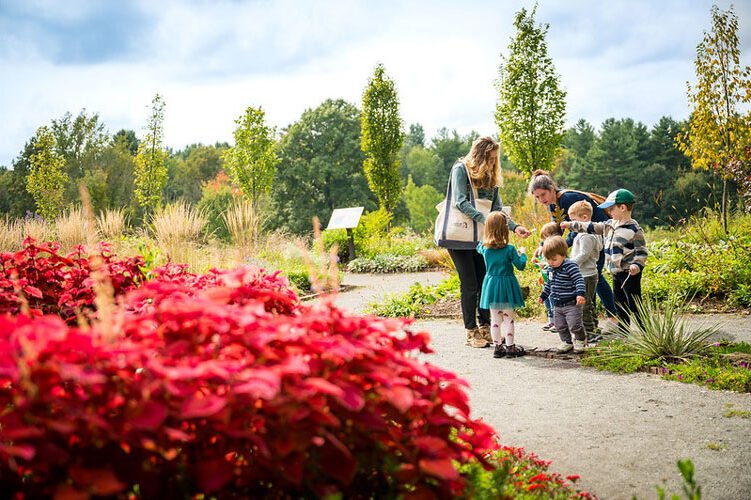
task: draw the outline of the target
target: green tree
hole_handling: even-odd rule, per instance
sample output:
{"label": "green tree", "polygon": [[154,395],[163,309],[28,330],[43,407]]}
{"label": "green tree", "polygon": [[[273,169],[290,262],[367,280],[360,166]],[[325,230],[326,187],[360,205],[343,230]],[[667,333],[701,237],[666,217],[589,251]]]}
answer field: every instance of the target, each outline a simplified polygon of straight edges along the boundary
{"label": "green tree", "polygon": [[31,168],[31,156],[37,151],[36,142],[36,137],[32,137],[24,146],[23,150],[18,157],[14,159],[10,170],[4,170],[0,179],[0,211],[9,215],[17,217],[22,217],[28,212],[34,211],[35,207],[34,199],[26,188],[28,175]]}
{"label": "green tree", "polygon": [[36,151],[31,157],[31,166],[27,181],[27,189],[35,201],[38,213],[46,219],[52,220],[59,215],[65,205],[64,194],[64,189],[69,180],[68,176],[64,171],[65,162],[63,156],[58,152],[54,135],[48,127],[44,126],[38,129],[35,137]]}
{"label": "green tree", "polygon": [[405,159],[405,169],[408,177],[411,176],[415,184],[419,186],[428,185],[434,186],[437,184],[445,183],[446,179],[441,178],[440,173],[441,159],[432,151],[421,146],[417,145],[411,148]]}
{"label": "green tree", "polygon": [[399,102],[394,82],[386,75],[383,65],[378,64],[363,94],[363,106],[361,116],[361,148],[366,157],[364,163],[364,171],[370,188],[379,200],[379,205],[389,213],[393,212],[401,196],[402,186],[399,171],[399,154],[404,138],[402,131],[402,121],[399,115]]}
{"label": "green tree", "polygon": [[203,194],[202,185],[215,178],[224,165],[222,154],[229,148],[225,147],[207,146],[199,144],[188,145],[184,150],[177,152],[167,160],[168,178],[165,188],[165,198],[172,201],[182,199],[193,205],[199,202]]}
{"label": "green tree", "polygon": [[521,170],[528,173],[540,168],[549,170],[552,166],[563,137],[566,93],[559,86],[559,77],[555,72],[552,60],[548,55],[547,43],[545,38],[550,25],[535,25],[536,4],[530,13],[523,8],[515,14],[516,37],[511,40],[508,57],[503,56],[499,69],[499,80],[497,86],[499,97],[495,116],[504,150],[512,162]]}
{"label": "green tree", "polygon": [[237,184],[251,203],[257,214],[262,197],[270,192],[279,158],[275,149],[275,129],[265,124],[265,112],[260,108],[248,107],[243,115],[234,121],[237,126],[234,132],[235,146],[231,147],[222,155],[228,172],[233,181]]}
{"label": "green tree", "polygon": [[404,143],[405,147],[410,148],[417,146],[425,147],[425,135],[423,126],[418,123],[409,125],[409,131],[405,137]]}
{"label": "green tree", "polygon": [[[751,112],[748,108],[751,98],[751,68],[741,65],[738,35],[738,19],[733,10],[723,11],[714,5],[711,10],[712,20],[711,32],[705,32],[702,41],[698,44],[695,68],[698,82],[694,88],[688,83],[688,99],[692,109],[687,130],[678,136],[677,141],[680,148],[690,159],[694,168],[711,169],[719,173],[723,178],[722,213],[723,228],[727,231],[728,192],[727,182],[732,176],[731,167],[746,158],[746,148],[751,146]],[[751,175],[751,171],[740,172],[740,176]]]}
{"label": "green tree", "polygon": [[286,129],[280,141],[280,162],[272,192],[272,209],[267,224],[272,228],[282,228],[296,234],[310,234],[312,230],[312,217],[317,215],[324,227],[335,208],[364,206],[366,212],[374,210],[377,202],[370,191],[362,169],[364,157],[360,147],[360,135],[359,112],[355,106],[342,100],[327,100],[316,108],[306,110],[299,120]]}
{"label": "green tree", "polygon": [[431,140],[430,150],[436,154],[441,160],[435,180],[434,188],[439,192],[446,192],[450,172],[453,165],[462,157],[469,152],[472,142],[480,135],[474,131],[465,136],[460,136],[456,130],[449,131],[445,126],[437,131],[437,134]]}
{"label": "green tree", "polygon": [[164,101],[160,95],[156,94],[152,101],[152,111],[146,126],[146,135],[139,145],[135,163],[135,194],[138,204],[147,212],[153,211],[161,202],[162,194],[167,178],[167,168],[165,164],[168,153],[163,146]]}
{"label": "green tree", "polygon": [[133,157],[136,155],[138,150],[139,142],[134,131],[132,130],[121,129],[121,130],[114,134],[112,139],[114,143],[122,142]]}
{"label": "green tree", "polygon": [[408,179],[404,194],[404,198],[409,212],[410,225],[414,231],[421,233],[432,229],[437,213],[435,207],[444,197],[430,185],[417,186],[410,175]]}

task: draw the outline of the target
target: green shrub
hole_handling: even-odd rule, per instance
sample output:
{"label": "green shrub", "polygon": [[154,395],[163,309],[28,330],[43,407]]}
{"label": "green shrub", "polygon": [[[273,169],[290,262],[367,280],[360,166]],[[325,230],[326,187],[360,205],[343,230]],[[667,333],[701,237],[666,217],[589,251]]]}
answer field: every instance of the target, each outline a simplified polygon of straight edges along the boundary
{"label": "green shrub", "polygon": [[206,232],[223,241],[230,241],[230,235],[223,219],[223,215],[236,201],[241,199],[241,195],[239,191],[230,184],[228,177],[224,174],[220,173],[217,178],[205,184],[202,190],[202,196],[197,206],[198,210],[206,214],[208,221],[206,227]]}
{"label": "green shrub", "polygon": [[428,184],[419,186],[415,185],[410,175],[404,193],[404,198],[409,212],[410,220],[410,224],[413,230],[419,233],[423,233],[432,230],[437,214],[435,207],[445,196],[440,193],[432,186]]}
{"label": "green shrub", "polygon": [[[326,230],[321,233],[324,247],[327,252],[335,245],[337,246],[337,257],[339,258],[339,262],[346,263],[349,259],[349,238],[346,229],[333,229],[329,230]],[[355,246],[356,252],[357,254],[357,246]]]}
{"label": "green shrub", "polygon": [[458,280],[447,283],[450,279],[434,286],[424,286],[419,283],[414,283],[406,293],[402,294],[387,294],[383,303],[372,302],[368,306],[367,311],[378,316],[389,317],[418,317],[422,311],[425,305],[434,304],[437,299],[450,293],[450,289]]}
{"label": "green shrub", "polygon": [[428,267],[427,261],[422,257],[418,255],[409,256],[395,255],[377,255],[372,258],[356,258],[348,263],[347,268],[348,272],[361,273],[386,273],[409,272],[415,272],[423,270]]}

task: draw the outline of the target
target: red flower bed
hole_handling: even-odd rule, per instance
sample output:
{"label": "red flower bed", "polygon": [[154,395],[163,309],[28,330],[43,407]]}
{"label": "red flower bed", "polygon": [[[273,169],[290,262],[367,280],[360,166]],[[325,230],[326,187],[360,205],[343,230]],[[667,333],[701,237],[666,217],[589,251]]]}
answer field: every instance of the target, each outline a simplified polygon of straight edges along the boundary
{"label": "red flower bed", "polygon": [[484,460],[497,447],[491,427],[470,418],[465,383],[453,374],[414,359],[413,351],[429,352],[427,334],[411,331],[408,321],[348,315],[330,305],[302,306],[281,277],[247,269],[197,276],[172,268],[127,295],[106,330],[95,324],[89,331],[73,327],[54,317],[0,317],[0,453],[0,492],[22,492],[28,497],[86,498],[93,495],[124,495],[136,488],[141,498],[186,498],[203,492],[223,498],[323,496],[339,492],[346,497],[377,496],[451,497],[460,493],[466,482],[455,465]]}
{"label": "red flower bed", "polygon": [[[24,248],[16,253],[0,253],[0,312],[14,315],[26,312],[32,316],[54,314],[71,324],[75,324],[78,317],[89,317],[94,312],[94,281],[92,275],[92,257],[88,255],[85,248],[80,246],[68,255],[59,255],[60,244],[53,242],[38,244],[33,238],[27,238],[23,244]],[[110,281],[115,295],[119,296],[143,282],[145,278],[140,266],[144,266],[144,260],[140,256],[116,260],[108,243],[100,243],[96,252],[102,271]]]}

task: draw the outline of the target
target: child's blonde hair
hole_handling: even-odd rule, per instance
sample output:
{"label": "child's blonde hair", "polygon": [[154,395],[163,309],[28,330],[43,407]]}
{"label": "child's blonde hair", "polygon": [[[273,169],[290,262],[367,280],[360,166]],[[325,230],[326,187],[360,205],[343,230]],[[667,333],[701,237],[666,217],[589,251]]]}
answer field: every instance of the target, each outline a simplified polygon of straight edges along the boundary
{"label": "child's blonde hair", "polygon": [[547,260],[557,256],[567,257],[568,247],[562,236],[551,236],[544,241],[542,248],[542,253]]}
{"label": "child's blonde hair", "polygon": [[591,204],[585,200],[581,200],[574,203],[569,207],[568,211],[569,215],[572,215],[578,217],[582,216],[586,216],[591,219],[593,213],[593,209]]}
{"label": "child's blonde hair", "polygon": [[555,222],[548,222],[542,226],[540,232],[540,236],[542,240],[544,240],[554,235],[563,236],[563,231],[561,228],[559,223]]}
{"label": "child's blonde hair", "polygon": [[495,211],[490,213],[486,219],[484,227],[484,232],[483,245],[487,248],[494,248],[496,249],[503,248],[508,244],[509,238],[509,230],[507,218],[503,212],[499,211]]}

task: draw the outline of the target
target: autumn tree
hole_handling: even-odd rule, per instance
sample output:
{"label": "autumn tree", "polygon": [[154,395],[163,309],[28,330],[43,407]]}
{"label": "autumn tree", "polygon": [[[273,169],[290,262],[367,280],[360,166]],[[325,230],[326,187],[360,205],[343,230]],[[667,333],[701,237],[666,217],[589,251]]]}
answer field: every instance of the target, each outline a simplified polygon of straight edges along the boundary
{"label": "autumn tree", "polygon": [[751,98],[751,68],[741,65],[738,35],[738,19],[733,10],[723,11],[714,5],[711,10],[712,18],[712,29],[705,33],[702,41],[698,44],[695,65],[697,80],[696,86],[687,83],[689,104],[692,109],[687,130],[676,138],[679,147],[690,159],[694,168],[714,170],[723,177],[722,214],[723,228],[727,233],[728,191],[727,181],[733,178],[740,180],[751,173],[742,168],[737,174],[734,168],[747,157],[746,149],[751,145],[751,112],[748,108]]}
{"label": "autumn tree", "polygon": [[383,65],[378,64],[363,94],[363,102],[360,120],[361,124],[361,148],[366,157],[364,163],[364,170],[370,189],[378,198],[380,207],[392,214],[401,197],[402,187],[399,169],[399,154],[404,138],[402,130],[402,121],[399,115],[399,102],[394,82],[386,75]]}
{"label": "autumn tree", "polygon": [[226,168],[232,179],[251,203],[254,213],[258,213],[260,202],[263,196],[268,194],[272,186],[279,158],[276,152],[275,129],[265,124],[265,112],[260,108],[248,107],[243,115],[235,120],[237,126],[234,132],[235,145],[227,150],[223,155]]}
{"label": "autumn tree", "polygon": [[36,149],[30,158],[31,167],[27,179],[27,190],[34,199],[38,213],[46,219],[52,220],[60,214],[65,204],[64,191],[69,179],[64,170],[65,166],[65,160],[58,150],[54,135],[48,127],[44,126],[38,129],[34,140]]}
{"label": "autumn tree", "polygon": [[523,8],[515,14],[516,35],[508,46],[508,56],[502,55],[497,86],[499,95],[495,117],[504,151],[516,167],[528,174],[537,169],[551,169],[562,140],[565,111],[565,91],[559,88],[559,77],[549,56],[546,40],[549,24],[535,25],[536,6],[529,13]]}
{"label": "autumn tree", "polygon": [[160,95],[156,94],[152,101],[152,111],[146,126],[146,135],[140,142],[135,160],[135,194],[138,204],[148,212],[153,211],[161,201],[163,190],[167,180],[167,172],[166,161],[168,153],[163,146],[164,101]]}

